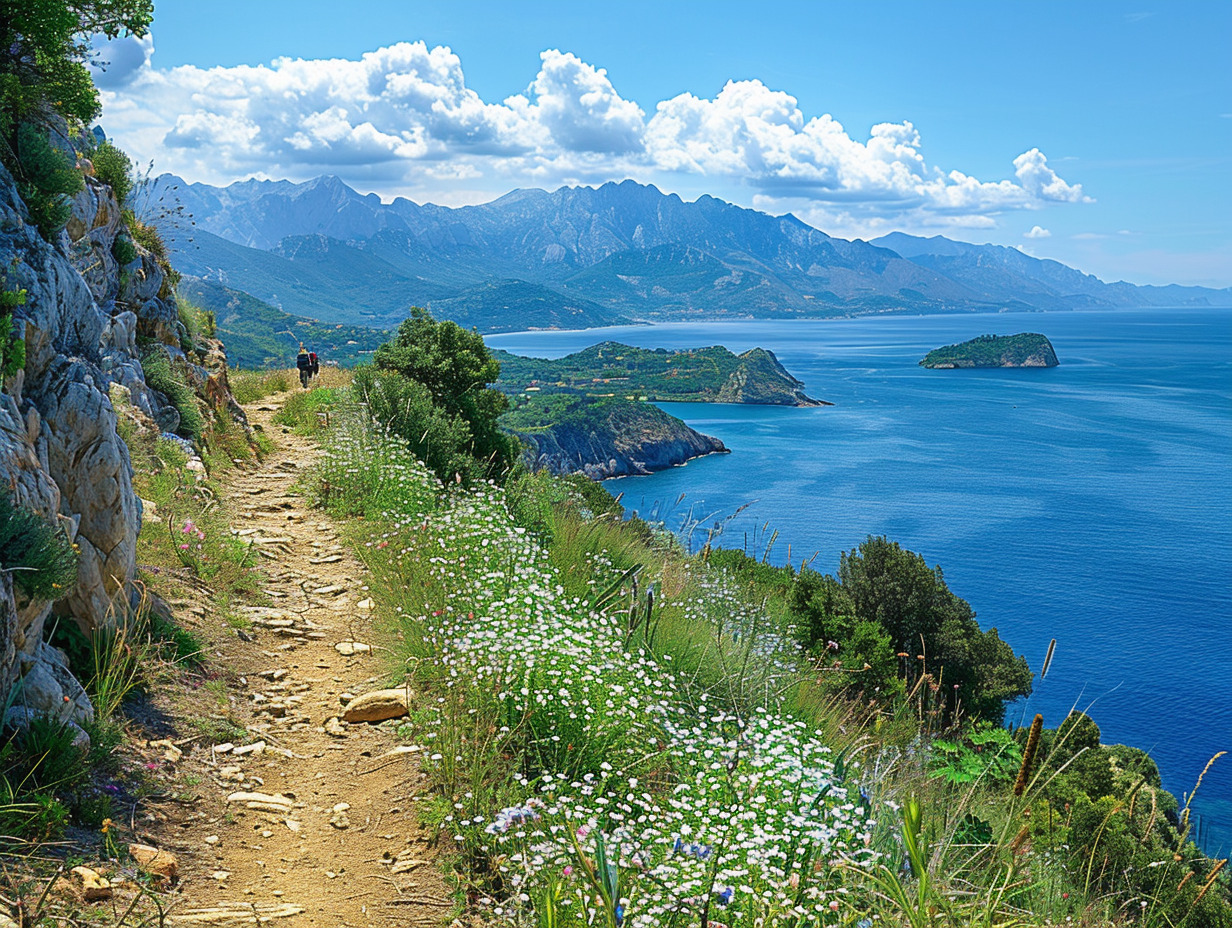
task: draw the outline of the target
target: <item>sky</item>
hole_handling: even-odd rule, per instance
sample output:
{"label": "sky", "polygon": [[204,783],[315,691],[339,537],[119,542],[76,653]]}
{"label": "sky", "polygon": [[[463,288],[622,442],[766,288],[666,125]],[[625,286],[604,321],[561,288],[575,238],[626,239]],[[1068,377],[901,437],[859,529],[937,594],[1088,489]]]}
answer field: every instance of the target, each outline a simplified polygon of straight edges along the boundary
{"label": "sky", "polygon": [[983,1],[641,2],[606,4],[396,0],[157,0],[150,35],[99,46],[95,76],[103,97],[103,129],[141,164],[215,186],[253,177],[298,180],[334,173],[360,192],[454,206],[488,201],[513,189],[636,180],[692,200],[704,193],[775,214],[790,213],[835,236],[867,239],[893,231],[1015,246],[1111,280],[1232,287],[1232,2]]}

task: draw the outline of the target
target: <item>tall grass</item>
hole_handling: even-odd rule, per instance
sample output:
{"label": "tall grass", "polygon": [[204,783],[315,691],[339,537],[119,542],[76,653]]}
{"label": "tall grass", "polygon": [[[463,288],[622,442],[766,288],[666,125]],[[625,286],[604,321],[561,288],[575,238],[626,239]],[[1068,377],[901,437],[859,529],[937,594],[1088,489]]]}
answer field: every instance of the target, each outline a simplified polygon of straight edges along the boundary
{"label": "tall grass", "polygon": [[[686,554],[669,538],[617,520],[599,499],[535,478],[510,489],[445,490],[398,440],[376,432],[357,408],[336,419],[326,438],[330,451],[312,481],[318,503],[365,519],[353,524],[353,538],[370,570],[387,646],[399,659],[390,671],[415,694],[407,735],[422,745],[436,797],[424,814],[456,848],[460,876],[501,921],[557,926],[786,925],[1036,926],[1061,925],[1225,926],[1232,923],[1219,867],[1165,827],[1166,794],[1128,767],[1107,772],[1111,757],[1081,720],[1036,739],[1035,751],[1026,750],[1027,733],[954,732],[935,745],[941,682],[920,676],[903,699],[846,698],[825,680],[834,669],[808,660],[796,650],[777,575],[763,586]],[[1023,754],[1032,754],[1019,796],[1009,787]],[[1058,796],[1077,797],[1060,812]]]}
{"label": "tall grass", "polygon": [[232,369],[228,376],[233,395],[240,404],[245,405],[256,402],[278,393],[286,392],[297,378],[293,371],[283,370],[263,371]]}

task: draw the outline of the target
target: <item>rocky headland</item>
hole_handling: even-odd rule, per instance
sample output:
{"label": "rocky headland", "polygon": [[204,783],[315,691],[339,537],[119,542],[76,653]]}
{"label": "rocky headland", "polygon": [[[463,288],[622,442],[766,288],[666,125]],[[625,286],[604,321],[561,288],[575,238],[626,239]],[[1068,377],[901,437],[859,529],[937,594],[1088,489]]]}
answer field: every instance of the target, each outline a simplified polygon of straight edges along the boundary
{"label": "rocky headland", "polygon": [[580,398],[569,398],[551,409],[518,409],[506,427],[524,441],[526,447],[525,460],[530,470],[546,470],[556,475],[580,473],[596,481],[619,476],[647,474],[682,464],[696,457],[729,451],[720,440],[696,431],[677,418],[650,404],[621,400],[587,401]]}

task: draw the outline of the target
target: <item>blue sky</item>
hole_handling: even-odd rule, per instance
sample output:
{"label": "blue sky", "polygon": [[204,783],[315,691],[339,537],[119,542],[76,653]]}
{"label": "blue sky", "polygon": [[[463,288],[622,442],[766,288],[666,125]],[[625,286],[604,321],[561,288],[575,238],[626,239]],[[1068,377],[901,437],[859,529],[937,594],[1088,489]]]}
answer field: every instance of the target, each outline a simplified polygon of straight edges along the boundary
{"label": "blue sky", "polygon": [[103,124],[119,143],[158,169],[216,184],[253,176],[299,179],[333,172],[358,189],[454,205],[487,200],[512,188],[635,178],[690,198],[706,193],[776,213],[791,211],[834,235],[865,238],[896,230],[1017,246],[1109,279],[1232,286],[1232,3],[1003,2],[725,3],[524,4],[463,2],[157,0],[151,40],[105,49]]}

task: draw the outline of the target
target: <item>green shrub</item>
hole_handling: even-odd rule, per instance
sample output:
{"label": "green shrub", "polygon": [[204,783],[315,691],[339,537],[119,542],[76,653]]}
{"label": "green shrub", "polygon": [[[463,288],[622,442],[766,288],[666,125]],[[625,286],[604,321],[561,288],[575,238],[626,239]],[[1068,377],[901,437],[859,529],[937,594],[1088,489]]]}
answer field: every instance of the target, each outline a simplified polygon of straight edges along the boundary
{"label": "green shrub", "polygon": [[411,450],[444,482],[452,482],[458,477],[466,483],[482,480],[486,473],[485,462],[476,459],[470,452],[474,444],[470,426],[461,415],[450,412],[436,403],[428,386],[397,373],[365,366],[355,370],[353,386],[356,397],[366,405],[373,419],[408,442]]}
{"label": "green shrub", "polygon": [[0,5],[0,49],[5,50],[0,62],[0,131],[6,131],[13,121],[46,110],[83,122],[90,122],[99,112],[97,93],[85,63],[91,47],[86,38],[98,32],[110,40],[129,33],[138,37],[145,35],[153,14],[153,0],[5,0]]}
{"label": "green shrub", "polygon": [[185,352],[196,351],[204,339],[214,338],[216,331],[216,321],[213,311],[206,310],[182,297],[176,297],[177,313],[181,329],[181,347]]}
{"label": "green shrub", "polygon": [[138,259],[139,253],[134,243],[130,237],[122,233],[115,237],[112,247],[112,255],[121,267],[126,267]]}
{"label": "green shrub", "polygon": [[162,350],[156,348],[142,356],[142,364],[147,385],[166,396],[173,407],[179,412],[181,420],[178,434],[191,439],[199,439],[203,433],[204,421],[197,403],[196,396]]}
{"label": "green shrub", "polygon": [[0,773],[11,783],[17,783],[22,790],[68,792],[88,778],[89,772],[84,762],[83,752],[72,745],[77,732],[65,723],[45,715],[38,715],[31,719],[28,726],[7,733],[7,739],[0,751]]}
{"label": "green shrub", "polygon": [[128,155],[107,139],[96,147],[91,155],[96,178],[110,187],[118,202],[123,205],[132,189],[132,162]]}
{"label": "green shrub", "polygon": [[38,514],[15,506],[7,492],[0,492],[0,569],[12,572],[14,585],[18,590],[35,599],[56,600],[65,595],[77,580],[77,553],[61,529],[51,524]]}
{"label": "green shrub", "polygon": [[0,778],[0,837],[36,842],[55,841],[63,836],[68,826],[70,815],[69,810],[54,796],[46,793],[24,794],[5,778]]}
{"label": "green shrub", "polygon": [[71,198],[83,189],[84,179],[65,154],[51,144],[45,130],[30,123],[24,123],[17,129],[15,174],[19,193],[26,206],[31,220],[48,241],[53,240],[64,227],[71,214]]}
{"label": "green shrub", "polygon": [[11,377],[25,366],[25,342],[16,335],[13,313],[16,307],[26,304],[27,291],[22,289],[0,291],[0,380]]}
{"label": "green shrub", "polygon": [[[452,458],[455,449],[475,459],[484,477],[502,480],[520,459],[522,446],[519,440],[501,430],[497,421],[509,407],[505,395],[486,386],[498,378],[500,367],[477,331],[467,331],[451,321],[438,321],[422,308],[413,307],[409,318],[402,322],[392,340],[380,346],[372,356],[376,369],[387,374],[397,374],[426,388],[426,397],[423,390],[399,387],[385,379],[391,402],[407,403],[417,411],[405,413],[391,407],[389,413],[409,430],[376,417],[410,442],[423,441],[422,435],[431,428],[450,448],[443,453]],[[440,462],[442,469],[430,464],[444,480],[458,474],[464,481],[478,477],[475,467],[464,468],[458,463]],[[425,402],[440,408],[440,414],[428,414]]]}

